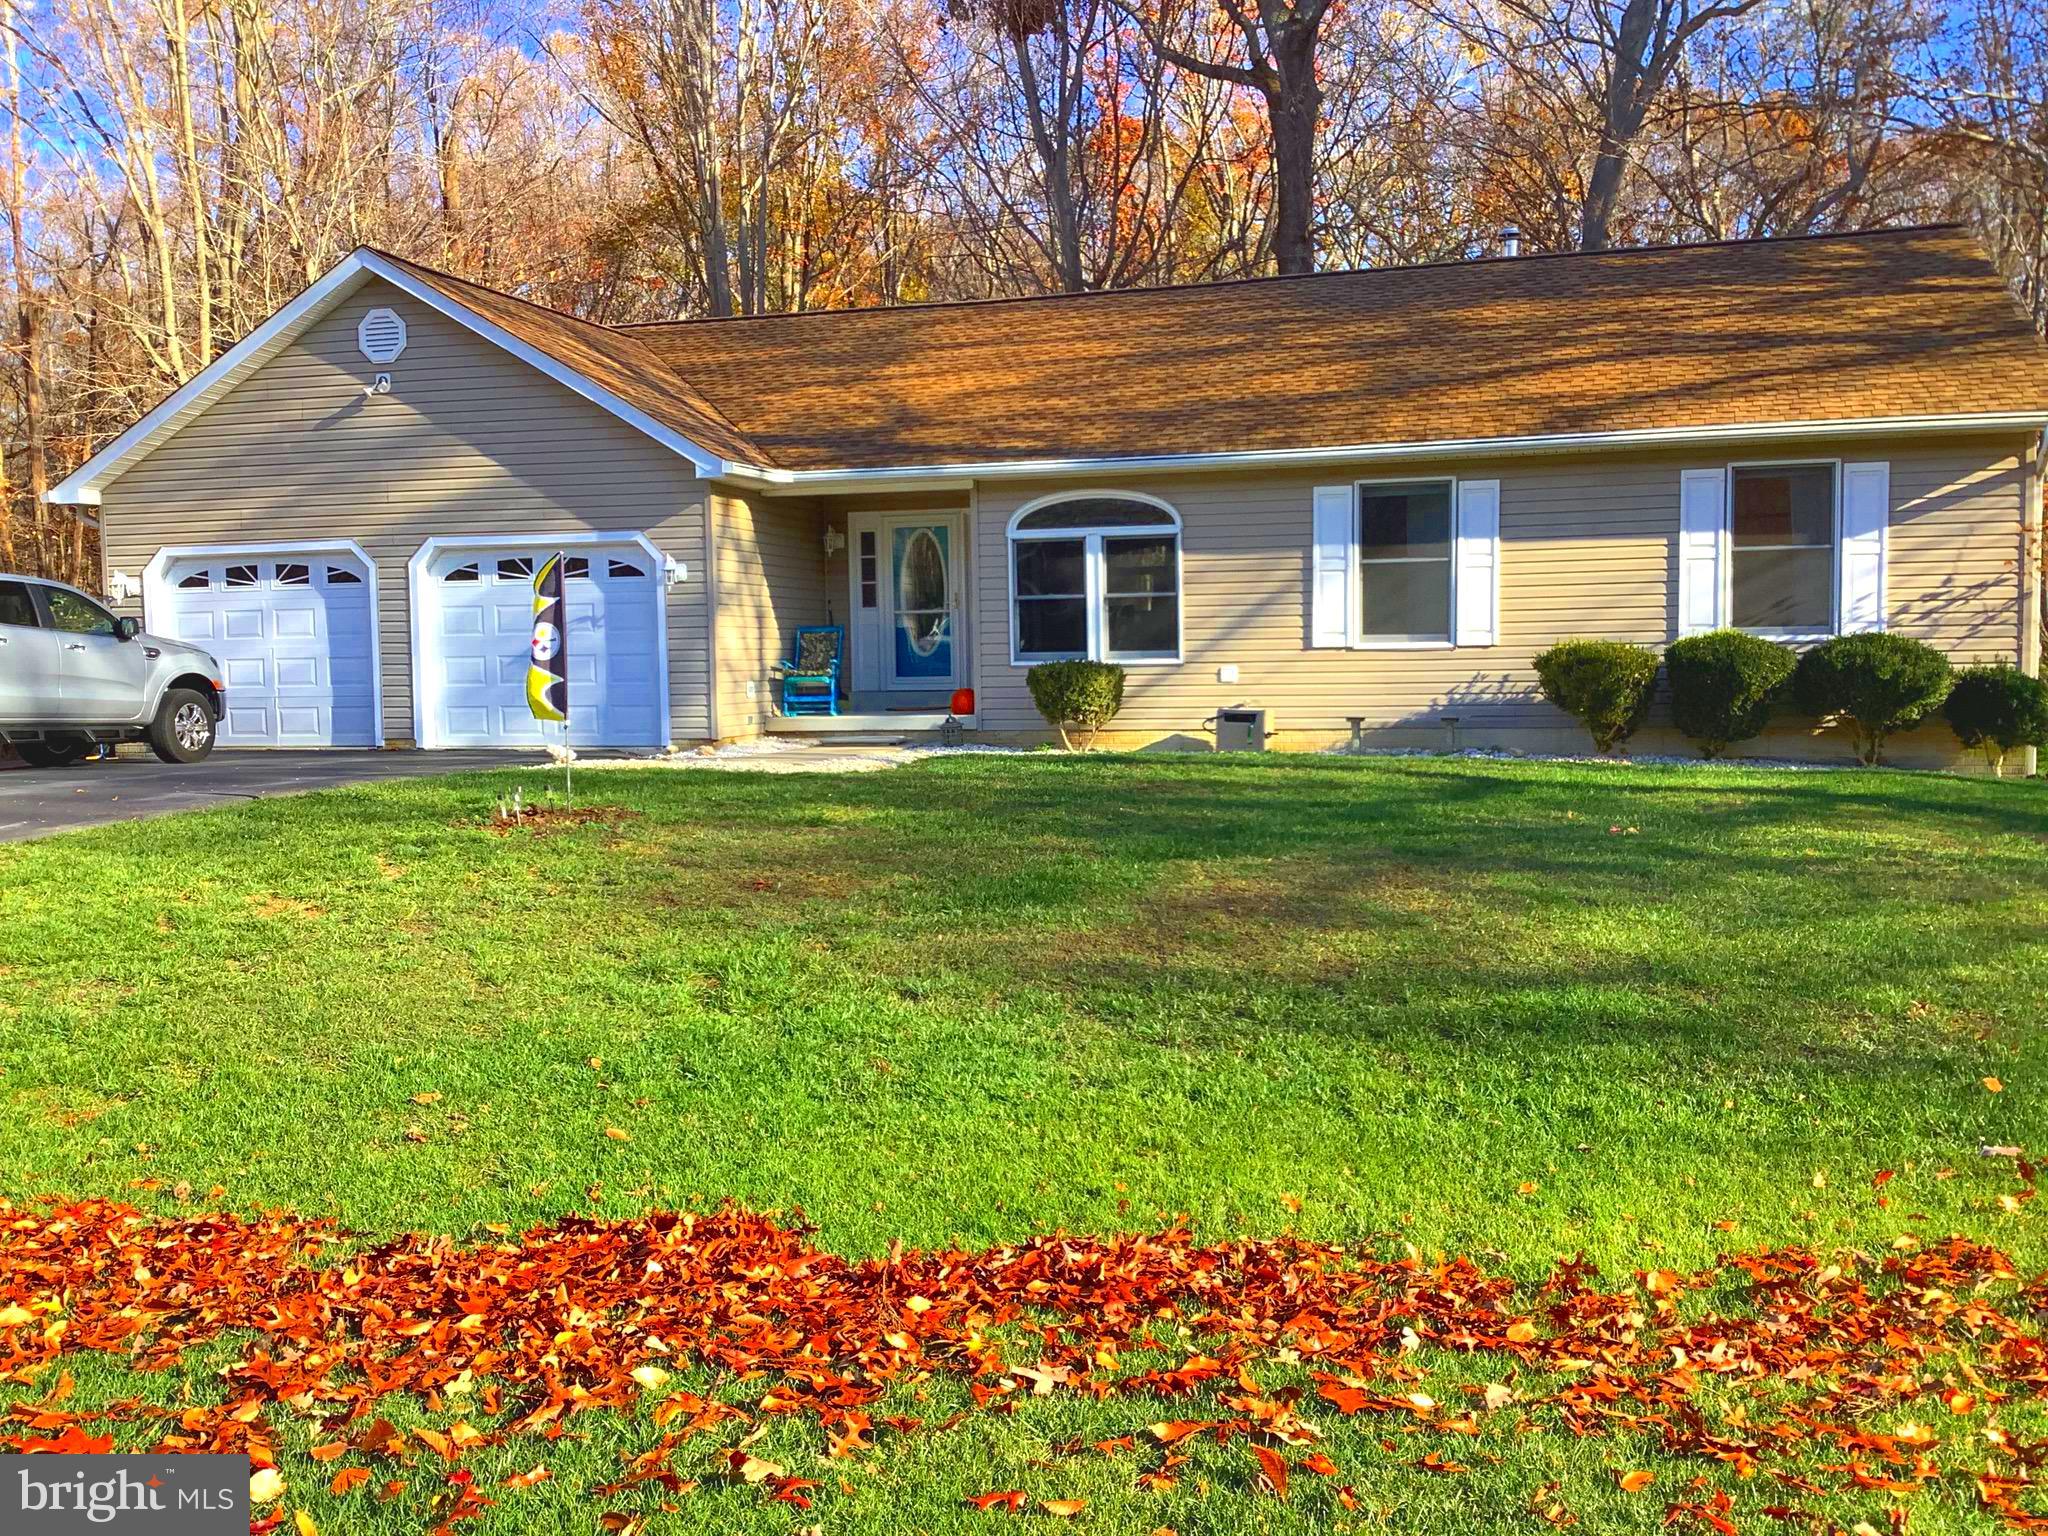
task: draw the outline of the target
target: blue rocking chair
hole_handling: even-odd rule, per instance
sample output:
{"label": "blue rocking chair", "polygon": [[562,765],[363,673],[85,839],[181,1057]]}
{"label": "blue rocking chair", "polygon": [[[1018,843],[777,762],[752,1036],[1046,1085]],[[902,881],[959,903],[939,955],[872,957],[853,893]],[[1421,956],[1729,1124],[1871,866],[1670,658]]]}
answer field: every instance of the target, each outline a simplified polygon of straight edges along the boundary
{"label": "blue rocking chair", "polygon": [[838,715],[839,677],[845,630],[838,626],[807,626],[796,629],[790,657],[776,665],[781,683],[781,711],[784,716]]}

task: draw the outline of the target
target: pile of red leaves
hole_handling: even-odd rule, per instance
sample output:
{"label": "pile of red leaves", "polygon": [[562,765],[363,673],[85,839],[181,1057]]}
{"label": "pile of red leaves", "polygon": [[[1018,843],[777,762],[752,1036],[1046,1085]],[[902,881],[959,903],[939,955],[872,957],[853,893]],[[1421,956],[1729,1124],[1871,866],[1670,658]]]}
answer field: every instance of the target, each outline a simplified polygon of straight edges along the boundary
{"label": "pile of red leaves", "polygon": [[[1135,1402],[1127,1447],[1144,1453],[1141,1486],[1167,1487],[1192,1442],[1245,1440],[1260,1488],[1285,1497],[1291,1469],[1342,1481],[1315,1421],[1360,1414],[1443,1441],[1414,1464],[1450,1476],[1468,1471],[1455,1449],[1486,1414],[1512,1413],[1519,1429],[1643,1437],[1666,1453],[1784,1484],[1774,1515],[1835,1489],[1903,1491],[1943,1482],[2016,1528],[2048,1531],[2048,1515],[2028,1512],[2048,1442],[2028,1443],[1996,1426],[1998,1403],[2048,1396],[2048,1279],[2023,1282],[2000,1252],[1960,1238],[1867,1259],[1788,1249],[1731,1256],[1697,1274],[1653,1269],[1609,1285],[1585,1262],[1562,1263],[1539,1288],[1485,1273],[1468,1259],[1386,1261],[1293,1238],[1200,1245],[1184,1230],[1093,1239],[1053,1235],[983,1251],[902,1251],[856,1263],[812,1247],[805,1230],[739,1209],[612,1222],[578,1219],[478,1247],[422,1235],[356,1251],[333,1226],[281,1217],[166,1219],[104,1201],[27,1208],[0,1202],[0,1375],[32,1385],[67,1351],[120,1353],[142,1369],[166,1367],[230,1329],[251,1332],[220,1405],[171,1409],[130,1402],[85,1414],[55,1400],[15,1406],[4,1444],[20,1450],[99,1448],[88,1423],[162,1420],[144,1439],[167,1450],[243,1450],[268,1466],[278,1406],[319,1423],[315,1460],[359,1457],[333,1478],[338,1493],[423,1452],[455,1465],[472,1446],[560,1433],[565,1420],[590,1408],[628,1409],[678,1370],[705,1368],[723,1394],[650,1393],[659,1439],[607,1493],[638,1482],[688,1489],[670,1460],[693,1434],[782,1415],[816,1422],[823,1452],[851,1457],[895,1436],[947,1427],[882,1413],[885,1393],[936,1376],[962,1380],[981,1413],[1061,1392]],[[1495,1382],[1442,1404],[1421,1389],[1427,1349],[1498,1356]],[[818,1487],[720,1438],[715,1471],[806,1509]],[[397,1431],[376,1406],[397,1392],[489,1425]],[[1670,1505],[1671,1519],[1732,1532],[1727,1498],[1700,1488]],[[459,1519],[487,1503],[458,1469],[443,1514]],[[1009,1489],[974,1502],[1014,1510],[1024,1495]],[[1263,1391],[1255,1372],[1297,1383]]]}

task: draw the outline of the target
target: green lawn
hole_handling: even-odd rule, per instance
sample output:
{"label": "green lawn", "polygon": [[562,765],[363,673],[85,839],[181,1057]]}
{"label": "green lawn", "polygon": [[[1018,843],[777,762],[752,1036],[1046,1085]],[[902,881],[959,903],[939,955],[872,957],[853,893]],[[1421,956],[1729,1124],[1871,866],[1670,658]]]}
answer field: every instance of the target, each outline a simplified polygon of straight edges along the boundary
{"label": "green lawn", "polygon": [[[538,839],[482,829],[495,793],[530,774],[403,783],[243,806],[0,849],[0,1193],[110,1194],[165,1208],[284,1206],[375,1234],[739,1202],[806,1213],[829,1249],[998,1242],[1041,1229],[1139,1230],[1184,1212],[1204,1238],[1293,1230],[1378,1251],[1465,1252],[1530,1281],[1581,1249],[1613,1277],[1777,1243],[1882,1251],[1899,1234],[1966,1233],[2043,1268],[2040,1219],[1987,1145],[2039,1145],[2048,957],[2048,801],[2041,786],[1876,772],[1813,773],[1464,762],[964,757],[850,778],[658,771],[585,775],[578,789],[639,815]],[[1600,1441],[1499,1431],[1489,1478],[1431,1478],[1376,1450],[1383,1425],[1336,1426],[1363,1509],[1261,1499],[1228,1480],[1148,1495],[1106,1457],[1047,1473],[1048,1445],[1144,1423],[1143,1409],[1056,1399],[874,1456],[807,1515],[722,1488],[652,1518],[657,1530],[981,1530],[1010,1517],[962,1509],[962,1495],[1010,1486],[1089,1496],[1089,1531],[1462,1530],[1491,1518],[1540,1529],[1530,1492],[1556,1481],[1588,1531],[1656,1529],[1667,1500],[1620,1496],[1605,1475],[1627,1456]],[[614,1476],[630,1423],[548,1451],[558,1480],[504,1499],[470,1530],[596,1529],[585,1485]],[[1992,1528],[1961,1487],[1859,1495],[1826,1514],[1847,1528],[1905,1502],[1915,1531]],[[79,1357],[78,1400],[217,1390],[204,1365],[146,1380]],[[324,1531],[422,1528],[424,1504],[328,1500],[304,1500]],[[536,1457],[494,1449],[498,1477]],[[2006,1412],[2041,1435],[2037,1405]]]}

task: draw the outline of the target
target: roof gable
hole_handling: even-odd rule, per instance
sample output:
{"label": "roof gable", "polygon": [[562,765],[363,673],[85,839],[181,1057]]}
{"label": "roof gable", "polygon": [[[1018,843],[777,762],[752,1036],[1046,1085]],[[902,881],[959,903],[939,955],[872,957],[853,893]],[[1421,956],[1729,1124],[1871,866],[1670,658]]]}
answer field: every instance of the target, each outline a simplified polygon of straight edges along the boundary
{"label": "roof gable", "polygon": [[[715,476],[729,469],[728,449],[752,462],[752,446],[658,359],[648,356],[628,337],[444,276],[365,248],[349,255],[45,495],[55,504],[98,506],[104,488],[284,350],[371,278],[381,279],[514,356],[688,460],[700,475]],[[604,357],[600,357],[593,338],[602,338]]]}

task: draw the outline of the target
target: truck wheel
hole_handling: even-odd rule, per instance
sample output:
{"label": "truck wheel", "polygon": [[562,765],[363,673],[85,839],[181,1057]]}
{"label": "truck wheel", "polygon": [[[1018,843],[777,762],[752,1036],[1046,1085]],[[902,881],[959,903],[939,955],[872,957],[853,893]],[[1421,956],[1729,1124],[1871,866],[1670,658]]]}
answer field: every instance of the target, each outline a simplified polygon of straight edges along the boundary
{"label": "truck wheel", "polygon": [[214,745],[216,725],[211,707],[202,695],[190,689],[175,689],[167,693],[148,731],[148,742],[155,755],[165,763],[194,764],[207,757]]}
{"label": "truck wheel", "polygon": [[95,745],[88,737],[71,735],[46,735],[42,740],[17,742],[16,750],[25,763],[37,768],[59,768],[72,766],[81,761],[93,751]]}

